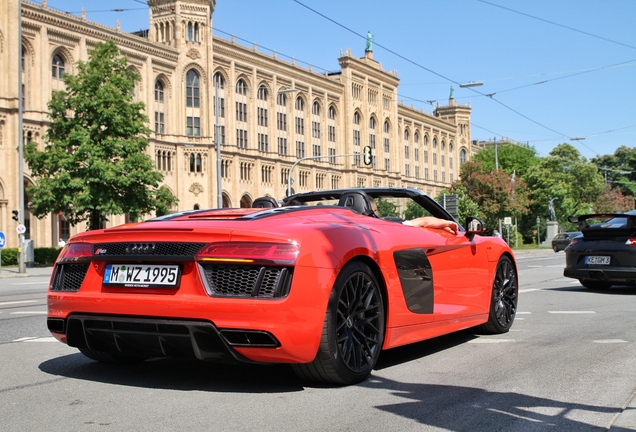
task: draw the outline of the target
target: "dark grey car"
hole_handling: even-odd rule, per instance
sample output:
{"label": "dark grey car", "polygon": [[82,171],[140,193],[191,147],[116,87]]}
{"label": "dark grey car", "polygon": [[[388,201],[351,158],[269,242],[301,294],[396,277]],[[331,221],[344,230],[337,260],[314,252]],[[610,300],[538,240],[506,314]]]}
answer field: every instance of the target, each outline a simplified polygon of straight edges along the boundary
{"label": "dark grey car", "polygon": [[558,234],[553,238],[552,243],[552,247],[555,253],[565,249],[570,243],[573,238],[583,235],[581,232],[566,232]]}

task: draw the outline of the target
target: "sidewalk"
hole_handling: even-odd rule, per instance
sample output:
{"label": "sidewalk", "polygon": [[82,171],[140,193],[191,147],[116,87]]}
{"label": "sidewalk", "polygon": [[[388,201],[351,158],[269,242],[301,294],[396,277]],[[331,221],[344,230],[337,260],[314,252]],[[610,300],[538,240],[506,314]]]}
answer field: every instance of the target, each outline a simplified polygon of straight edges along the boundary
{"label": "sidewalk", "polygon": [[53,266],[43,267],[27,267],[25,273],[19,273],[17,266],[5,267],[4,266],[0,268],[0,279],[7,278],[16,278],[37,276],[40,277],[50,277],[52,272]]}

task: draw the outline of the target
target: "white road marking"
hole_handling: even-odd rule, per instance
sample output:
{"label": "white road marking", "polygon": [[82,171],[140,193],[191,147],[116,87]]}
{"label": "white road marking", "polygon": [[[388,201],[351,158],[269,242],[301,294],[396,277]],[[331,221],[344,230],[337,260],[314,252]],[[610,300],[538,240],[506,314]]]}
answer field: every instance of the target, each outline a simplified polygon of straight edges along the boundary
{"label": "white road marking", "polygon": [[507,343],[511,342],[515,342],[515,340],[513,339],[494,339],[482,338],[478,338],[468,342],[468,343],[485,344]]}
{"label": "white road marking", "polygon": [[47,311],[15,311],[17,312],[12,312],[9,314],[14,315],[46,315],[47,313]]}
{"label": "white road marking", "polygon": [[596,340],[592,342],[602,344],[623,343],[627,343],[627,341],[619,339],[608,339],[606,340]]}
{"label": "white road marking", "polygon": [[25,341],[26,342],[58,342],[58,340],[54,337],[50,336],[52,337],[48,337],[36,338]]}
{"label": "white road marking", "polygon": [[35,303],[38,301],[34,300],[25,300],[23,301],[16,301],[4,302],[0,302],[0,306],[10,305],[19,304],[31,303]]}
{"label": "white road marking", "polygon": [[29,340],[36,339],[36,337],[24,337],[22,338],[18,338],[20,339],[13,340],[13,342],[21,342]]}
{"label": "white road marking", "polygon": [[519,293],[524,293],[536,291],[540,291],[542,289],[538,289],[534,288],[536,289],[531,289],[519,290]]}
{"label": "white road marking", "polygon": [[593,311],[548,311],[548,313],[553,314],[594,314],[597,312]]}

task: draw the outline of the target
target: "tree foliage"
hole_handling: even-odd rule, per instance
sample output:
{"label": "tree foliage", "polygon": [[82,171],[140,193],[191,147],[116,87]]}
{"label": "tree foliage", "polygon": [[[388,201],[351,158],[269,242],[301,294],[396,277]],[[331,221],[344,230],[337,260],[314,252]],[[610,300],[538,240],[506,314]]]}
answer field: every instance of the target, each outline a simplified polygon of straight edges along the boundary
{"label": "tree foliage", "polygon": [[530,168],[539,164],[540,159],[537,155],[536,151],[533,147],[511,144],[497,145],[497,157],[495,157],[495,146],[489,146],[477,152],[472,159],[473,161],[480,162],[483,172],[496,171],[496,165],[498,165],[500,171],[504,171],[510,175],[514,173],[519,177],[523,178]]}
{"label": "tree foliage", "polygon": [[613,155],[605,155],[596,157],[591,160],[598,168],[604,177],[605,181],[614,187],[618,187],[624,195],[636,196],[636,148],[630,148],[625,146],[621,146],[615,151]]}
{"label": "tree foliage", "polygon": [[469,161],[461,166],[460,179],[452,185],[451,192],[466,196],[479,207],[486,221],[487,225],[493,227],[498,225],[498,220],[507,217],[518,217],[527,213],[529,204],[527,187],[525,182],[522,178],[513,177],[502,170],[498,171],[493,171],[485,169],[481,161]]}
{"label": "tree foliage", "polygon": [[156,210],[164,211],[177,201],[167,190],[157,189],[163,175],[154,170],[153,160],[145,153],[148,143],[148,120],[144,113],[144,103],[134,101],[135,83],[141,80],[137,73],[127,69],[127,62],[113,41],[98,43],[90,53],[88,62],[78,62],[78,75],[64,74],[65,90],[54,92],[48,106],[51,123],[47,132],[44,151],[39,151],[35,142],[26,145],[25,158],[37,183],[28,188],[32,213],[40,218],[51,212],[64,212],[71,225],[87,220],[89,229],[97,229],[106,215],[127,214],[135,221],[139,216]]}

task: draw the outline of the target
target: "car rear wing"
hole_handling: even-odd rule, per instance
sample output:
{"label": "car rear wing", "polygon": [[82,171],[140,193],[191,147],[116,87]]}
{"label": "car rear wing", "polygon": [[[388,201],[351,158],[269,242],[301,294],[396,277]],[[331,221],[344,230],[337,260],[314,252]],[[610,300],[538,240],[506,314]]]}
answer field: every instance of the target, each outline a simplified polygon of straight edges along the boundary
{"label": "car rear wing", "polygon": [[[628,235],[636,231],[636,215],[631,215],[623,213],[613,214],[615,213],[600,213],[598,214],[591,214],[575,216],[569,216],[568,220],[573,223],[577,223],[581,232],[583,232],[584,236],[592,231],[603,231],[611,229],[614,234],[619,235],[623,234]],[[625,220],[623,222],[610,224],[608,219],[615,219],[613,218]],[[605,219],[606,221],[590,225],[589,221],[596,219]]]}

